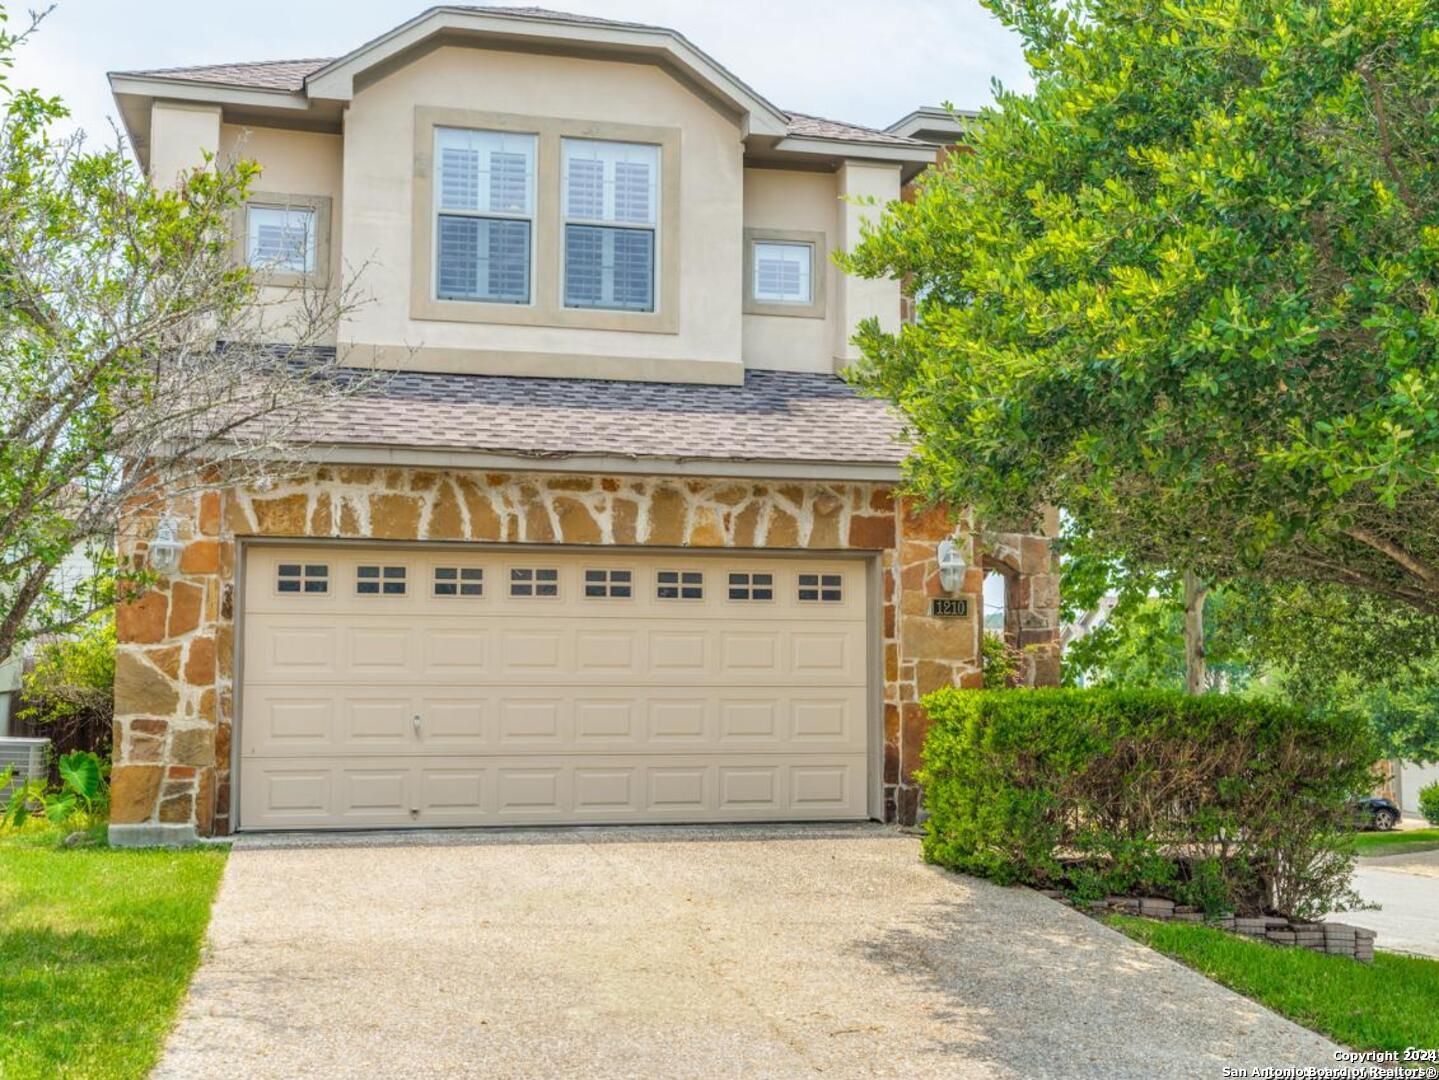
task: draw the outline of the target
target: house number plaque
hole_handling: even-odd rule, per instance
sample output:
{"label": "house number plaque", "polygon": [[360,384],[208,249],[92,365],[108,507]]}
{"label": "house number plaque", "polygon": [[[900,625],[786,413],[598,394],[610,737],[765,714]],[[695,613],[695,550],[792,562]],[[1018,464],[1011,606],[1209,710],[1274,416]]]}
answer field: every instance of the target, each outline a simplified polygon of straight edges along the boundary
{"label": "house number plaque", "polygon": [[937,618],[966,618],[969,614],[969,597],[931,597],[930,602],[930,616]]}

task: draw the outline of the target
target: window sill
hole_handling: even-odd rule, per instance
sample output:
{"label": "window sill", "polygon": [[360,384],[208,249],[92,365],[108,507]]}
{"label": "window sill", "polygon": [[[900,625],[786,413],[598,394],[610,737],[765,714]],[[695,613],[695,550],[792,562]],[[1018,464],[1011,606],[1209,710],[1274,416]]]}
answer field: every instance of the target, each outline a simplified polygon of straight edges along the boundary
{"label": "window sill", "polygon": [[547,308],[535,304],[523,305],[477,301],[443,300],[419,296],[411,296],[410,319],[421,321],[503,324],[668,334],[678,334],[679,327],[672,308],[654,312],[638,312],[603,309]]}
{"label": "window sill", "polygon": [[804,304],[790,304],[759,301],[746,297],[743,306],[743,313],[747,315],[772,316],[796,318],[825,319],[825,310],[823,302]]}

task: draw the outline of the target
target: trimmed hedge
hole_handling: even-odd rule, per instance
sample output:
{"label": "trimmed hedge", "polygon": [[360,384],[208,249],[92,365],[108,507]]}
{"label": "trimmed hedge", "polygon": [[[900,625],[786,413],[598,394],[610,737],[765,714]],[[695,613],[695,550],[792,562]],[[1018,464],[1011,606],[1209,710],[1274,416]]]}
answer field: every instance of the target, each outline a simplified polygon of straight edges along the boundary
{"label": "trimmed hedge", "polygon": [[1061,888],[1082,899],[1118,894],[1167,896],[1210,912],[1321,914],[1352,899],[1348,883],[1354,859],[1348,802],[1372,786],[1371,768],[1378,757],[1366,724],[1353,718],[1316,716],[1284,705],[1219,695],[1189,696],[1157,691],[1097,690],[982,691],[945,689],[923,700],[931,720],[919,773],[929,814],[923,846],[927,861],[1001,882]]}

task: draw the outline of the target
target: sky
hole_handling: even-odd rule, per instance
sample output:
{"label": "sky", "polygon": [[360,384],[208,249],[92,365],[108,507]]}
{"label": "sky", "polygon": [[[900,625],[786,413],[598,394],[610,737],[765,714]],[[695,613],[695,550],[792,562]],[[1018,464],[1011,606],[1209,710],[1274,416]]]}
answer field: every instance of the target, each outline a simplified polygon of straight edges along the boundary
{"label": "sky", "polygon": [[[882,128],[919,106],[949,102],[961,109],[976,108],[992,99],[991,79],[1018,90],[1029,86],[1017,40],[974,0],[550,0],[544,5],[573,12],[668,26],[675,28],[781,108]],[[243,4],[205,0],[61,0],[19,54],[9,83],[61,96],[89,138],[110,141],[111,120],[116,114],[105,77],[107,71],[235,61],[338,56],[422,11],[427,0],[350,0],[340,3],[305,0],[248,0]],[[0,0],[10,10],[12,31],[25,22],[25,4]]]}

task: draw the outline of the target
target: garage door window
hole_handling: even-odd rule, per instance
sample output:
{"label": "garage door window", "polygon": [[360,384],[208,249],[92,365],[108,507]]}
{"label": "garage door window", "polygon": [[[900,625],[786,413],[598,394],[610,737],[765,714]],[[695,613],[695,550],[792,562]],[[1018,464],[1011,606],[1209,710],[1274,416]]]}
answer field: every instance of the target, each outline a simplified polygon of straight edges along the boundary
{"label": "garage door window", "polygon": [[357,567],[356,580],[356,594],[364,595],[404,596],[407,591],[407,570],[406,566],[380,565],[362,565]]}
{"label": "garage door window", "polygon": [[697,600],[703,599],[703,573],[699,571],[658,571],[656,593],[658,599],[674,599]]}
{"label": "garage door window", "polygon": [[728,576],[728,599],[738,601],[769,601],[773,599],[773,575],[769,573],[749,573],[731,572]]}
{"label": "garage door window", "polygon": [[554,568],[517,568],[510,570],[510,596],[518,598],[555,597],[559,596],[558,583],[558,570]]}
{"label": "garage door window", "polygon": [[323,594],[328,592],[328,564],[317,564],[282,563],[277,566],[276,590],[280,593],[294,593]]}
{"label": "garage door window", "polygon": [[483,595],[483,569],[478,567],[442,567],[434,567],[433,593],[434,597],[467,597],[476,598]]}
{"label": "garage door window", "polygon": [[626,570],[586,569],[584,573],[584,595],[588,598],[628,598],[632,597],[632,571]]}
{"label": "garage door window", "polygon": [[802,574],[798,575],[798,599],[802,602],[842,602],[842,576],[837,574]]}

